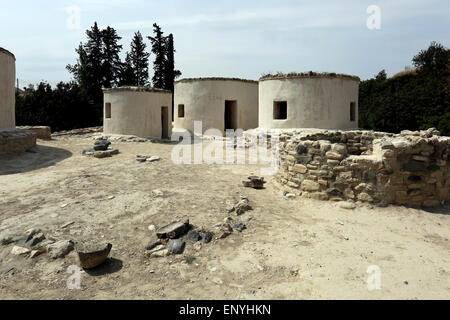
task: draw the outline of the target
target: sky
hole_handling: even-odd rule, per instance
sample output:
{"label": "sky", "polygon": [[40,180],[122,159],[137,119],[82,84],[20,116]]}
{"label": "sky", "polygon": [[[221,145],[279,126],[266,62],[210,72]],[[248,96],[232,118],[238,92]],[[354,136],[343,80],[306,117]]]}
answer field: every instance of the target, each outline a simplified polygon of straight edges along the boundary
{"label": "sky", "polygon": [[[410,66],[413,55],[428,47],[431,41],[437,41],[450,48],[450,0],[397,0],[341,1],[247,0],[192,0],[188,1],[172,0],[23,0],[19,2],[0,0],[0,46],[14,53],[16,57],[16,68],[20,87],[43,81],[53,84],[73,79],[64,66],[76,63],[75,47],[86,40],[85,31],[97,21],[100,27],[110,26],[116,29],[122,38],[123,54],[129,49],[131,40],[136,31],[140,31],[144,37],[151,35],[153,22],[158,23],[166,35],[173,32],[176,51],[176,67],[183,72],[182,77],[236,77],[256,80],[264,73],[313,71],[344,73],[358,76],[364,80],[374,76],[384,68],[390,76]],[[379,25],[373,24],[379,16]],[[375,5],[378,11],[372,11]]]}

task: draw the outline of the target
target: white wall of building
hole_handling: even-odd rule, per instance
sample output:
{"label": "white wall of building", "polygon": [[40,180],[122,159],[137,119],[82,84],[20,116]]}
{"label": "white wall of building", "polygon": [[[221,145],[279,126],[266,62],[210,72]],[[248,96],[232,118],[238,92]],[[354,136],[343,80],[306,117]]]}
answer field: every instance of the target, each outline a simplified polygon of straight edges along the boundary
{"label": "white wall of building", "polygon": [[1,48],[0,49],[0,129],[8,129],[15,128],[15,83],[16,79],[15,72],[15,58],[13,54]]}
{"label": "white wall of building", "polygon": [[[168,127],[168,135],[170,139],[172,128],[172,115],[171,111],[172,101],[172,93],[169,91],[158,92],[150,91],[139,91],[135,89],[129,89],[117,88],[104,91],[104,134],[134,135],[144,137],[162,138],[162,131],[163,129],[161,120],[162,107],[167,107],[167,117],[166,124]],[[110,103],[111,117],[107,119],[107,104]]]}
{"label": "white wall of building", "polygon": [[[185,129],[194,132],[194,121],[202,121],[202,126],[203,132],[211,128],[215,128],[224,132],[225,128],[225,101],[236,101],[236,106],[235,129],[241,129],[246,130],[258,127],[258,84],[256,81],[216,78],[218,79],[205,78],[203,79],[187,79],[179,81],[175,83],[174,101],[174,128],[179,129]],[[184,119],[178,113],[179,105],[184,105]]]}
{"label": "white wall of building", "polygon": [[[358,102],[359,80],[349,77],[307,77],[291,78],[287,77],[278,79],[262,79],[259,83],[259,128],[309,128],[332,129],[349,129],[358,127]],[[287,119],[274,119],[274,101],[287,101]],[[350,122],[350,104],[355,102],[355,120]]]}

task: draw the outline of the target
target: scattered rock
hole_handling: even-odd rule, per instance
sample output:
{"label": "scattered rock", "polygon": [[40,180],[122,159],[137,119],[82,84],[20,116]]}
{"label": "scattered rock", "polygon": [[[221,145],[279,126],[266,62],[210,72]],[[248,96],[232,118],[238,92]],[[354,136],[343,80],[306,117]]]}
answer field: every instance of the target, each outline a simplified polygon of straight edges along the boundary
{"label": "scattered rock", "polygon": [[156,234],[159,239],[165,238],[174,239],[178,238],[183,235],[188,231],[189,227],[189,218],[185,218],[177,222],[173,222],[167,225],[160,228],[156,231]]}
{"label": "scattered rock", "polygon": [[256,176],[250,176],[247,178],[251,181],[244,181],[242,182],[245,188],[246,187],[257,189],[263,189],[266,182],[265,180],[264,182],[264,177]]}
{"label": "scattered rock", "polygon": [[200,251],[202,247],[202,243],[200,242],[196,242],[193,246],[196,251]]}
{"label": "scattered rock", "polygon": [[204,243],[208,243],[211,242],[214,235],[212,232],[208,231],[203,231],[201,232],[200,233],[200,237],[201,235],[202,240]]}
{"label": "scattered rock", "polygon": [[92,148],[96,151],[106,151],[111,144],[107,139],[101,139],[94,142],[94,147]]}
{"label": "scattered rock", "polygon": [[341,202],[340,201],[339,206],[344,209],[352,210],[356,208],[356,205],[352,202]]}
{"label": "scattered rock", "polygon": [[288,199],[292,199],[296,198],[296,194],[290,193],[289,193],[284,196]]}
{"label": "scattered rock", "polygon": [[41,242],[45,239],[45,235],[41,232],[41,233],[36,234],[28,241],[27,241],[25,245],[30,248],[36,246],[37,244]]}
{"label": "scattered rock", "polygon": [[223,239],[227,237],[231,234],[233,230],[230,224],[221,224],[220,228],[219,226],[218,228],[218,232],[217,239]]}
{"label": "scattered rock", "polygon": [[62,240],[57,242],[56,242],[47,246],[47,251],[50,257],[54,259],[60,258],[64,257],[74,249],[74,243],[70,240]]}
{"label": "scattered rock", "polygon": [[93,155],[96,158],[100,158],[112,157],[112,155],[115,155],[119,153],[119,150],[117,149],[111,149],[110,147],[110,149],[103,151],[95,151]]}
{"label": "scattered rock", "polygon": [[150,243],[144,248],[147,250],[152,250],[157,247],[161,245],[162,243],[159,239],[158,241]]}
{"label": "scattered rock", "polygon": [[170,255],[170,253],[168,249],[161,249],[163,250],[159,250],[151,253],[150,255],[151,259],[153,257],[159,258],[157,257],[165,257]]}
{"label": "scattered rock", "polygon": [[31,250],[23,247],[18,246],[14,246],[11,251],[11,254],[16,255],[23,255],[27,254],[31,252]]}
{"label": "scattered rock", "polygon": [[75,223],[74,221],[69,221],[71,222],[68,222],[61,226],[61,229],[67,228],[69,226]]}
{"label": "scattered rock", "polygon": [[149,224],[148,229],[150,232],[155,232],[156,230],[156,226],[154,225],[150,225]]}
{"label": "scattered rock", "polygon": [[164,195],[164,193],[160,190],[153,190],[152,192],[154,196],[159,197],[163,197]]}
{"label": "scattered rock", "polygon": [[156,156],[152,156],[152,157],[146,159],[147,162],[155,162],[160,160],[160,157]]}
{"label": "scattered rock", "polygon": [[143,163],[146,162],[148,157],[146,156],[137,156],[136,161],[141,162],[139,163]]}
{"label": "scattered rock", "polygon": [[178,254],[182,254],[184,250],[186,244],[184,240],[180,239],[170,239],[168,243],[169,249],[169,253]]}
{"label": "scattered rock", "polygon": [[107,258],[112,248],[112,244],[108,243],[104,244],[99,244],[90,243],[86,244],[77,245],[76,249],[78,256],[81,268],[86,269],[91,269],[96,267],[103,263]]}
{"label": "scattered rock", "polygon": [[246,229],[246,225],[243,223],[237,223],[233,225],[233,229],[239,232],[241,232]]}
{"label": "scattered rock", "polygon": [[43,252],[39,250],[32,250],[30,254],[30,258],[32,259],[38,256]]}
{"label": "scattered rock", "polygon": [[11,242],[18,244],[23,244],[23,245],[27,243],[32,237],[31,235],[23,235],[19,236],[13,237],[11,239]]}
{"label": "scattered rock", "polygon": [[237,215],[241,215],[250,210],[252,210],[252,208],[249,203],[249,200],[245,198],[246,199],[241,199],[235,206],[235,211]]}
{"label": "scattered rock", "polygon": [[187,235],[187,237],[190,241],[195,242],[197,242],[201,240],[201,237],[198,231],[196,230],[190,230]]}
{"label": "scattered rock", "polygon": [[211,280],[215,283],[220,285],[223,284],[223,280],[219,278],[214,278]]}

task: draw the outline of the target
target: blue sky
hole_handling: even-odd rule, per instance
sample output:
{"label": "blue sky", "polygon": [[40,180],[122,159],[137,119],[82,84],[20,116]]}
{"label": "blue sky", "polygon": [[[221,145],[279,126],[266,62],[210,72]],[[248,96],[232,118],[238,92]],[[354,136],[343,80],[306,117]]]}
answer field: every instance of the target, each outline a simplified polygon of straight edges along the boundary
{"label": "blue sky", "polygon": [[[176,62],[184,77],[222,76],[256,79],[266,72],[323,71],[353,74],[366,80],[385,68],[390,76],[410,65],[412,57],[420,50],[428,47],[429,43],[435,40],[450,48],[450,0],[333,1],[243,0],[214,1],[208,0],[175,1],[147,0],[39,0],[23,0],[19,2],[1,1],[0,6],[0,46],[12,51],[16,56],[17,75],[21,86],[45,80],[53,84],[61,80],[68,81],[71,77],[64,67],[69,63],[74,63],[76,58],[75,49],[80,42],[85,40],[85,31],[96,21],[103,27],[109,25],[118,30],[125,52],[129,47],[133,33],[139,30],[144,36],[151,35],[153,22],[157,22],[166,34],[173,33],[175,38]],[[370,5],[377,5],[381,10],[381,30],[371,30],[365,25],[369,15],[366,11]],[[81,29],[70,29],[66,26],[70,17],[66,9],[71,6],[80,7]]]}

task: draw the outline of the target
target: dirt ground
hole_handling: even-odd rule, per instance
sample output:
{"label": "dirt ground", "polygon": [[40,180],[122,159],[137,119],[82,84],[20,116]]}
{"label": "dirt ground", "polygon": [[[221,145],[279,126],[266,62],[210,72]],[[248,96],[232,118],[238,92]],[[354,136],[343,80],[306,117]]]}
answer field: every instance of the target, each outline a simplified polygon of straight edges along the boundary
{"label": "dirt ground", "polygon": [[[262,190],[244,188],[241,183],[251,173],[259,174],[260,165],[174,165],[171,160],[172,144],[124,142],[112,143],[121,153],[111,158],[99,159],[80,155],[83,149],[92,146],[93,139],[74,137],[61,137],[48,141],[39,140],[34,153],[0,157],[0,239],[20,233],[30,228],[40,228],[49,237],[78,241],[93,240],[113,243],[109,261],[91,272],[81,271],[81,290],[69,290],[66,285],[68,267],[77,263],[76,253],[72,252],[63,259],[52,260],[46,253],[32,259],[11,254],[12,244],[0,246],[0,299],[9,299],[450,299],[450,206],[430,211],[401,207],[375,208],[361,204],[354,210],[341,209],[336,203],[297,198],[286,199],[272,177],[266,177],[266,188]],[[191,224],[209,229],[228,216],[227,208],[243,194],[248,197],[254,209],[239,217],[231,213],[234,220],[253,218],[242,233],[234,232],[229,237],[205,244],[197,251],[189,240],[183,255],[155,258],[145,257],[145,245],[157,237],[148,230],[149,225],[161,226],[188,215]],[[367,286],[368,266],[379,266],[381,273],[381,289],[370,291]],[[158,155],[162,160],[154,163],[137,163],[137,154]],[[195,255],[195,260],[189,264],[184,259]],[[156,194],[154,190],[162,190],[163,196]],[[66,229],[60,226],[73,221]]]}

